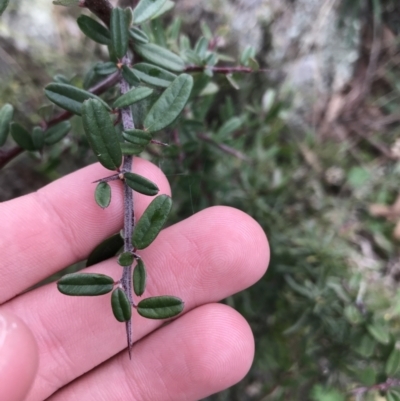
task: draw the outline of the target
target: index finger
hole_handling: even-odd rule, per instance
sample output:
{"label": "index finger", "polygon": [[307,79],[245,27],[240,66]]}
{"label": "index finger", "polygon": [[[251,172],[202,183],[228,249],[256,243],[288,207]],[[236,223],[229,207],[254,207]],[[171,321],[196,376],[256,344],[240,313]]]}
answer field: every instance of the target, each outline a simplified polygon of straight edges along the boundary
{"label": "index finger", "polygon": [[[95,203],[94,196],[95,185],[91,182],[110,175],[110,172],[97,163],[62,178],[34,193],[0,204],[0,218],[2,229],[0,240],[1,263],[0,268],[0,305],[26,289],[69,265],[85,259],[96,245],[109,236],[119,231],[122,227],[123,205],[122,198],[123,194],[121,182],[110,182],[112,189],[112,201],[109,208],[103,210]],[[170,188],[167,179],[160,169],[151,163],[142,159],[135,158],[134,165],[135,172],[144,176],[156,183],[161,193],[170,194]],[[154,198],[134,193],[135,211],[139,216]]]}

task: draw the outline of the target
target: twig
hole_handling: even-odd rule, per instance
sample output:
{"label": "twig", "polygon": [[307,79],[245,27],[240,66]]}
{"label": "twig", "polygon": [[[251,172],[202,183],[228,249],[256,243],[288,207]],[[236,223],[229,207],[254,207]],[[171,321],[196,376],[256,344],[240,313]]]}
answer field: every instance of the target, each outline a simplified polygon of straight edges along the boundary
{"label": "twig", "polygon": [[264,69],[262,70],[255,71],[250,68],[241,66],[229,67],[216,67],[202,66],[190,65],[185,68],[185,72],[202,72],[206,70],[209,70],[215,73],[225,74],[238,73],[252,73],[260,71],[263,72],[269,71]]}
{"label": "twig", "polygon": [[351,391],[352,394],[357,395],[362,395],[366,393],[367,392],[375,390],[379,391],[383,391],[385,392],[389,390],[391,388],[400,386],[400,379],[387,378],[386,382],[378,384],[368,387],[366,386],[357,388]]}
{"label": "twig", "polygon": [[211,138],[211,137],[206,134],[202,133],[198,133],[200,134],[197,134],[198,138],[212,144],[222,151],[233,156],[234,156],[239,159],[250,163],[250,159],[245,155],[241,152],[229,146],[224,144],[218,143]]}

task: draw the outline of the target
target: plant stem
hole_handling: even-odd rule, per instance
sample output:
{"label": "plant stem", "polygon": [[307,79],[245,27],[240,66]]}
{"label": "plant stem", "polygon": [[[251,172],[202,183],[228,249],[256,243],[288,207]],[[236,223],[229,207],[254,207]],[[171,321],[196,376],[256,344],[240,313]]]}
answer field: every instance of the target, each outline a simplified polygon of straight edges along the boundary
{"label": "plant stem", "polygon": [[[124,252],[133,252],[132,238],[133,230],[135,223],[133,192],[131,188],[124,182]],[[121,282],[123,288],[132,306],[134,303],[132,293],[132,265],[123,268],[123,274]],[[131,108],[127,107],[121,109],[121,114],[123,130],[135,129]],[[131,360],[132,338],[132,320],[130,319],[126,324],[126,328],[129,356]],[[124,158],[122,172],[131,172],[133,164],[133,156],[125,156]],[[121,94],[126,94],[130,89],[130,85],[122,76],[120,79],[120,88]],[[122,64],[129,65],[130,61],[128,56],[125,56],[122,61]]]}

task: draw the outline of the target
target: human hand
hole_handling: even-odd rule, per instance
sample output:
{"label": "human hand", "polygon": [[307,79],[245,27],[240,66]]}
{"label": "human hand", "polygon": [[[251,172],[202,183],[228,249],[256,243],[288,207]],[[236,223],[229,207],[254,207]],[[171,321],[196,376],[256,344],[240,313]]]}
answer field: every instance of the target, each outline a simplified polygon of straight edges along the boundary
{"label": "human hand", "polygon": [[[125,400],[150,401],[175,400],[197,400],[229,387],[243,378],[252,364],[254,349],[253,337],[247,322],[234,310],[216,302],[250,286],[264,274],[269,258],[269,250],[264,232],[254,220],[240,211],[226,207],[212,207],[162,231],[153,244],[142,253],[149,271],[147,296],[175,294],[185,301],[184,313],[169,323],[145,319],[133,313],[134,343],[131,362],[126,351],[125,325],[115,321],[110,306],[110,296],[90,297],[69,297],[58,293],[55,282],[19,296],[23,291],[68,265],[85,259],[96,245],[122,228],[122,187],[113,181],[113,199],[109,208],[103,211],[95,204],[91,182],[105,175],[104,167],[95,164],[63,178],[32,194],[0,204],[1,237],[0,242],[0,400],[13,401]],[[170,190],[167,180],[159,169],[147,161],[135,158],[135,171],[157,183],[161,193],[169,194]],[[114,259],[110,259],[86,270],[120,278],[120,268]],[[152,198],[135,193],[135,210],[139,217]],[[28,396],[25,396],[33,379],[33,384]]]}

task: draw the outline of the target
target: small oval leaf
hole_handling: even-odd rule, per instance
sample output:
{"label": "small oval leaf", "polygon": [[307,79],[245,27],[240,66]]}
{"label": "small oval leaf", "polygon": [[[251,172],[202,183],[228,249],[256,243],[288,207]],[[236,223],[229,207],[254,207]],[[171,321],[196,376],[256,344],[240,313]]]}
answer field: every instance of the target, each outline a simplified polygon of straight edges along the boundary
{"label": "small oval leaf", "polygon": [[160,67],[145,63],[139,63],[134,66],[133,70],[136,75],[141,81],[151,85],[159,87],[166,88],[171,84],[177,76],[174,74]]}
{"label": "small oval leaf", "polygon": [[144,123],[145,129],[151,132],[159,131],[172,123],[180,114],[184,108],[190,96],[193,86],[193,78],[187,74],[182,74],[176,78],[153,105],[145,119]]}
{"label": "small oval leaf", "polygon": [[12,105],[7,103],[0,110],[0,146],[4,145],[7,139],[8,134],[10,130],[10,124],[12,120],[14,111],[14,109]]}
{"label": "small oval leaf", "polygon": [[45,94],[48,98],[50,100],[58,106],[67,110],[74,114],[81,115],[81,111],[82,105],[85,100],[92,99],[96,99],[104,105],[108,109],[110,109],[108,105],[101,99],[97,96],[89,92],[68,84],[55,83],[51,83],[45,87]]}
{"label": "small oval leaf", "polygon": [[97,43],[105,45],[109,45],[111,41],[111,38],[109,30],[91,17],[85,15],[81,15],[77,20],[78,25],[82,32],[88,37]]}
{"label": "small oval leaf", "polygon": [[33,131],[32,132],[32,138],[33,144],[36,150],[40,150],[42,149],[44,145],[44,141],[45,137],[43,130],[39,127],[34,127]]}
{"label": "small oval leaf", "polygon": [[142,296],[144,292],[146,287],[147,275],[146,268],[142,260],[140,258],[137,262],[137,264],[134,269],[133,276],[133,283],[134,293],[138,296]]}
{"label": "small oval leaf", "polygon": [[10,124],[11,135],[12,137],[17,144],[22,148],[29,151],[35,151],[36,149],[34,145],[33,140],[31,136],[27,130],[19,124],[14,122]]}
{"label": "small oval leaf", "polygon": [[165,68],[174,72],[182,72],[185,68],[185,64],[183,60],[176,54],[162,47],[155,44],[150,43],[146,44],[134,44],[134,50],[142,57],[146,60],[151,62],[163,68]]}
{"label": "small oval leaf", "polygon": [[108,169],[114,170],[118,169],[122,161],[122,154],[117,134],[110,116],[102,103],[96,99],[90,99],[85,101],[82,107],[82,119],[84,128],[89,142],[96,156],[101,164]]}
{"label": "small oval leaf", "polygon": [[387,326],[375,323],[367,326],[368,331],[372,336],[377,341],[382,344],[388,344],[390,341],[390,335],[389,330]]}
{"label": "small oval leaf", "polygon": [[147,318],[154,319],[164,319],[173,317],[179,314],[183,311],[184,305],[183,301],[179,298],[171,296],[161,296],[155,297],[147,298],[139,302],[137,310],[140,315]]}
{"label": "small oval leaf", "polygon": [[118,263],[120,266],[127,267],[131,266],[133,264],[134,258],[131,252],[125,252],[118,256]]}
{"label": "small oval leaf", "polygon": [[99,63],[97,64],[94,69],[97,75],[105,76],[110,75],[118,71],[118,69],[115,63],[110,61],[111,62]]}
{"label": "small oval leaf", "polygon": [[133,24],[140,24],[150,19],[162,8],[164,4],[168,0],[140,0],[138,4],[133,11]]}
{"label": "small oval leaf", "polygon": [[131,144],[132,143],[121,143],[121,150],[123,155],[126,156],[138,155],[143,152],[144,148],[143,146]]}
{"label": "small oval leaf", "polygon": [[148,145],[152,139],[152,135],[149,133],[145,131],[136,129],[131,129],[133,130],[129,130],[123,131],[122,136],[123,134],[124,139],[132,144],[144,147]]}
{"label": "small oval leaf", "polygon": [[139,86],[140,84],[140,80],[134,71],[127,66],[125,64],[122,68],[122,74],[125,80],[132,86]]}
{"label": "small oval leaf", "polygon": [[124,242],[120,234],[118,233],[100,243],[91,253],[88,258],[86,263],[86,267],[88,267],[109,259],[110,258],[115,256],[123,246]]}
{"label": "small oval leaf", "polygon": [[52,145],[60,141],[68,134],[71,129],[71,124],[69,121],[65,121],[56,125],[49,129],[45,132],[45,140],[44,138],[45,145]]}
{"label": "small oval leaf", "polygon": [[149,38],[145,32],[136,27],[132,27],[129,31],[130,38],[131,37],[134,41],[135,43],[144,44],[148,43],[149,42]]}
{"label": "small oval leaf", "polygon": [[112,8],[110,24],[111,40],[114,51],[116,56],[120,59],[124,57],[128,49],[129,35],[128,28],[129,30],[129,18],[122,8],[118,7]]}
{"label": "small oval leaf", "polygon": [[137,174],[131,173],[125,173],[124,175],[125,181],[128,186],[135,191],[145,195],[152,196],[157,195],[159,189],[157,185],[144,177]]}
{"label": "small oval leaf", "polygon": [[105,275],[99,274],[78,273],[74,273],[63,276],[57,283],[58,290],[62,293],[66,295],[77,296],[93,296],[102,295],[111,292],[114,286],[114,280],[110,277]]}
{"label": "small oval leaf", "polygon": [[172,201],[170,197],[166,195],[160,195],[153,200],[147,208],[138,222],[134,230],[132,241],[133,246],[137,249],[144,249],[150,245],[158,235],[166,221],[170,212],[172,205]]}
{"label": "small oval leaf", "polygon": [[153,90],[149,88],[143,87],[138,87],[140,88],[135,88],[130,90],[126,93],[119,97],[114,103],[114,108],[120,108],[127,107],[133,104],[150,96],[153,92]]}
{"label": "small oval leaf", "polygon": [[113,291],[111,299],[111,303],[114,316],[120,322],[125,322],[130,320],[132,315],[132,311],[130,303],[128,298],[124,291],[120,288],[118,288]]}
{"label": "small oval leaf", "polygon": [[105,182],[100,182],[97,186],[95,192],[95,200],[98,205],[103,209],[107,208],[110,204],[111,200],[111,188],[109,184]]}

